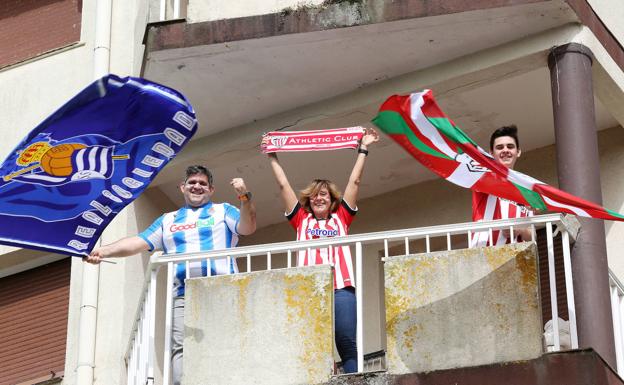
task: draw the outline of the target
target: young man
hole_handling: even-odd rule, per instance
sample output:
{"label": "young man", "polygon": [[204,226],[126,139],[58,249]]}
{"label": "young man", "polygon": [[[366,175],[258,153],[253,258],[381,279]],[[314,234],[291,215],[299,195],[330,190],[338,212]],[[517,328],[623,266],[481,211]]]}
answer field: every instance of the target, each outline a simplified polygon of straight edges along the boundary
{"label": "young man", "polygon": [[[472,221],[478,221],[515,218],[533,216],[532,211],[522,205],[488,194],[472,190]],[[490,142],[490,152],[496,161],[510,169],[513,169],[517,160],[521,155],[521,151],[518,138],[517,129],[515,125],[501,127],[491,135]],[[489,241],[489,231],[478,232],[474,233],[471,242],[471,247],[502,245],[510,242],[510,233],[509,229],[499,230],[492,231],[492,242]],[[516,237],[516,241],[526,241],[531,240],[531,230],[528,228],[514,228],[514,237]]]}
{"label": "young man", "polygon": [[[209,170],[202,166],[189,166],[186,171],[186,176],[179,188],[185,199],[185,206],[176,211],[164,214],[139,235],[121,239],[111,244],[95,248],[85,260],[90,263],[98,264],[105,258],[130,256],[145,251],[161,249],[167,254],[206,251],[236,247],[239,235],[250,235],[256,230],[255,206],[243,180],[236,177],[230,182],[241,202],[240,210],[227,203],[212,203],[211,198],[215,190],[212,175]],[[184,335],[184,299],[186,271],[186,263],[181,263],[176,265],[173,291],[174,303],[172,333],[172,375],[174,385],[179,385],[182,372],[182,350]],[[189,277],[207,276],[209,262],[211,275],[230,274],[238,271],[233,261],[228,267],[227,258],[217,260],[193,262],[189,264]]]}

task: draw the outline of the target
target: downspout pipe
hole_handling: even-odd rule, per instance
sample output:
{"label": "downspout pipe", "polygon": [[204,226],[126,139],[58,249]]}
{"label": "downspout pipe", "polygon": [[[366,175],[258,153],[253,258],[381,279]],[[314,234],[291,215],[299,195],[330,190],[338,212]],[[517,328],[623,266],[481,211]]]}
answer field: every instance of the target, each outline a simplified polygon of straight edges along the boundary
{"label": "downspout pipe", "polygon": [[111,35],[112,13],[112,0],[97,0],[96,11],[95,41],[94,48],[94,79],[98,79],[108,74],[110,70],[110,49]]}
{"label": "downspout pipe", "polygon": [[[100,266],[83,263],[82,286],[82,295],[80,311],[80,319],[78,337],[78,359],[76,373],[76,385],[93,385],[94,378],[98,300]],[[93,61],[94,65],[93,72],[94,79],[98,79],[108,74],[110,69],[110,51],[112,12],[112,0],[96,0],[95,31]]]}

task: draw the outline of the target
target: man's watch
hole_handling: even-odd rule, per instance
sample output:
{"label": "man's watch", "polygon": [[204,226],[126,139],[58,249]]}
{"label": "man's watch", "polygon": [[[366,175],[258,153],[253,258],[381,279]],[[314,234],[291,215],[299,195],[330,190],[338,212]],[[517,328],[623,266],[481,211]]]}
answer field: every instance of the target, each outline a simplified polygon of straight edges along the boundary
{"label": "man's watch", "polygon": [[252,193],[249,191],[247,191],[247,192],[238,196],[238,199],[242,202],[247,202],[251,200],[252,198]]}

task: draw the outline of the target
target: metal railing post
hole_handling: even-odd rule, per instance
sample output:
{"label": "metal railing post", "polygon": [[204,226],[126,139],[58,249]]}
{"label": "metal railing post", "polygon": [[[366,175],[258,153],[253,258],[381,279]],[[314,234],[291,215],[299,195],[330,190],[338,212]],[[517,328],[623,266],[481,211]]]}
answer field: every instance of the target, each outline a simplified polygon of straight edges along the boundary
{"label": "metal railing post", "polygon": [[388,258],[389,254],[389,250],[388,239],[384,239],[384,257],[387,258]]}
{"label": "metal railing post", "polygon": [[[619,322],[620,336],[620,344],[624,344],[624,316],[623,318],[624,310],[624,303],[622,300],[622,296],[618,295],[619,298],[617,312],[618,310],[620,323]],[[621,375],[624,370],[624,345],[623,347],[622,356],[619,357],[618,364],[618,373]],[[618,293],[624,295],[624,293],[621,289]]]}
{"label": "metal railing post", "polygon": [[148,300],[149,305],[148,310],[149,310],[148,323],[149,332],[148,353],[147,385],[154,385],[154,368],[155,346],[155,335],[156,301],[157,279],[158,268],[153,268],[151,272]]}
{"label": "metal railing post", "polygon": [[614,332],[614,339],[615,345],[617,370],[620,375],[624,372],[624,299],[623,301],[624,294],[624,287],[610,269],[609,272],[609,280],[611,300]]}
{"label": "metal railing post", "polygon": [[565,279],[569,321],[571,344],[571,349],[578,349],[578,335],[576,319],[576,315],[574,295],[574,289],[572,277],[569,234],[567,230],[562,230],[562,245],[563,251],[564,273]]}
{"label": "metal railing post", "polygon": [[622,343],[622,335],[620,313],[620,301],[619,297],[618,288],[611,281],[609,287],[610,285],[611,304],[612,310],[615,346],[616,357],[617,371],[621,372],[623,368],[622,352],[623,348]]}
{"label": "metal railing post", "polygon": [[358,241],[355,246],[356,254],[356,317],[357,321],[356,334],[357,356],[357,362],[358,372],[362,372],[364,364],[363,337],[363,272],[362,243]]}
{"label": "metal railing post", "polygon": [[548,222],[546,225],[547,231],[547,245],[548,255],[549,277],[551,308],[552,323],[554,350],[558,351],[561,349],[560,344],[559,331],[557,295],[556,283],[555,266],[554,257],[553,234],[552,223]]}
{"label": "metal railing post", "polygon": [[166,5],[167,0],[160,0],[159,15],[159,20],[161,21],[165,21],[166,19],[166,13],[167,3]]}
{"label": "metal railing post", "polygon": [[143,379],[143,367],[142,363],[143,357],[143,341],[144,339],[143,322],[140,322],[137,331],[137,376],[140,383]]}
{"label": "metal railing post", "polygon": [[131,345],[131,353],[127,363],[128,368],[127,383],[129,385],[135,385],[136,383],[136,348],[136,343],[134,342],[135,338],[133,338],[133,342]]}
{"label": "metal railing post", "polygon": [[173,11],[173,18],[176,19],[180,18],[180,17],[181,11],[180,13],[181,4],[180,0],[174,0]]}
{"label": "metal railing post", "polygon": [[166,289],[167,293],[166,295],[165,324],[164,343],[163,362],[163,385],[169,385],[171,374],[171,339],[172,335],[173,297],[172,291],[173,285],[174,269],[175,265],[172,261],[167,264],[167,282]]}

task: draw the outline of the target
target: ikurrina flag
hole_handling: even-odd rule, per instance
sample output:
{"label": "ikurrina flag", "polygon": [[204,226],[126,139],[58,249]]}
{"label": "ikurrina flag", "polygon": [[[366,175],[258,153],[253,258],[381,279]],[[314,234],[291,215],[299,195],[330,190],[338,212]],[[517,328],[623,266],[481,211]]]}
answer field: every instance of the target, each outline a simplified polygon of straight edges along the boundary
{"label": "ikurrina flag", "polygon": [[310,151],[316,151],[331,150],[349,148],[357,148],[365,130],[364,127],[353,127],[321,130],[307,131],[291,131],[287,132],[277,131],[264,134],[261,147],[262,153],[285,152]]}
{"label": "ikurrina flag", "polygon": [[140,78],[120,78],[110,74],[91,84],[41,123],[14,149],[0,166],[0,243],[73,255],[87,255],[111,220],[143,191],[153,179],[190,139],[198,127],[193,109],[184,96],[176,91]]}
{"label": "ikurrina flag", "polygon": [[624,221],[624,216],[545,184],[531,177],[507,168],[496,161],[493,157],[478,146],[445,115],[436,103],[430,90],[405,96],[392,95],[381,107],[379,114],[373,119],[374,123],[426,167],[447,180],[460,186],[493,195],[541,210],[575,214],[579,216]]}

